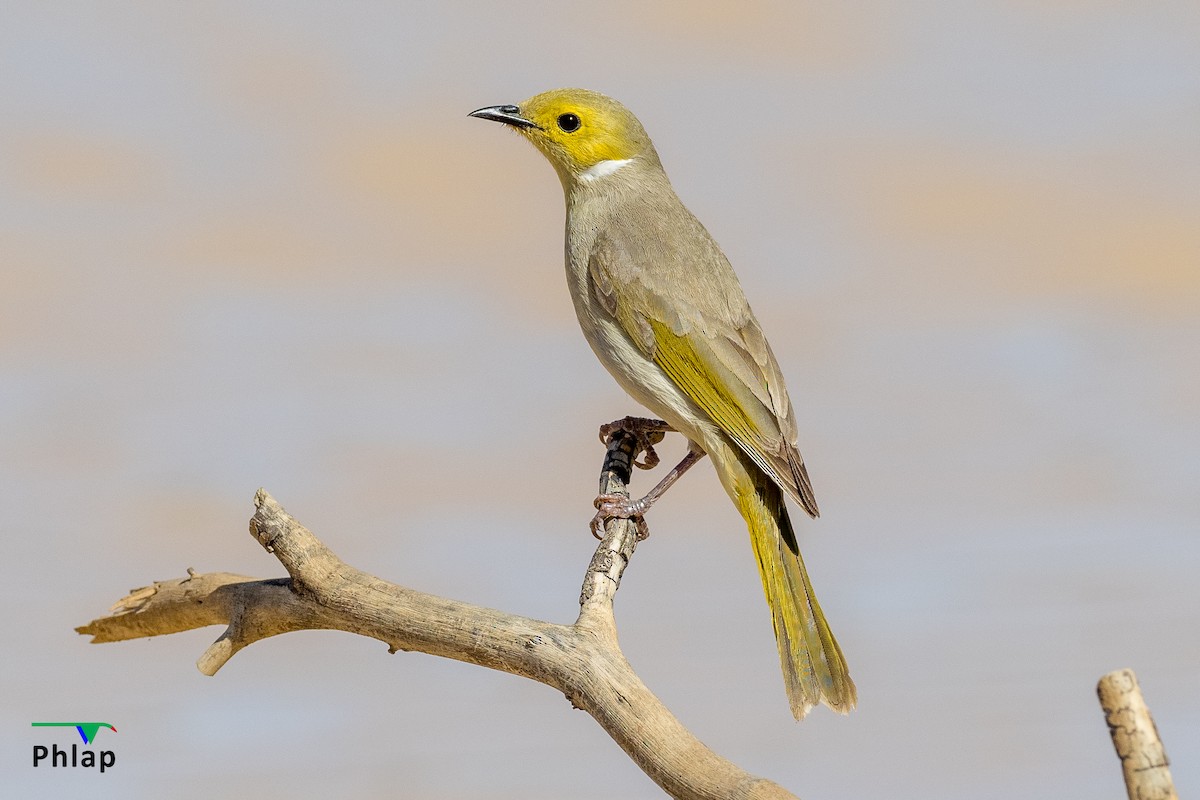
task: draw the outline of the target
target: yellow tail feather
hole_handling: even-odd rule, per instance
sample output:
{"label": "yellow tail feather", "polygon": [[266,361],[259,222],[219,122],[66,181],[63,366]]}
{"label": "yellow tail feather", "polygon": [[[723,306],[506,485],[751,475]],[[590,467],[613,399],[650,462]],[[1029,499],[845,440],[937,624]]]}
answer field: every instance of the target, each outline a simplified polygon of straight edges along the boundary
{"label": "yellow tail feather", "polygon": [[856,688],[849,675],[845,659],[821,611],[798,549],[793,552],[789,544],[795,542],[782,491],[762,470],[739,453],[727,450],[735,464],[719,463],[719,472],[748,526],[767,601],[771,609],[785,683],[793,715],[799,720],[820,701],[839,713],[848,713],[856,704]]}

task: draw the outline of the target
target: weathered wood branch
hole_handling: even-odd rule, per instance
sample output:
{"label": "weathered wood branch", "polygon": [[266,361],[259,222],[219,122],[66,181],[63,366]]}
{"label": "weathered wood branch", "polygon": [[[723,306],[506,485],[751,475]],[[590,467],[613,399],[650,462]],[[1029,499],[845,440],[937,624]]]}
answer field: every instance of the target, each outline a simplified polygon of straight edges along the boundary
{"label": "weathered wood branch", "polygon": [[[241,649],[269,636],[305,629],[335,629],[377,638],[392,650],[413,650],[467,662],[531,678],[561,691],[574,706],[588,712],[649,777],[674,798],[751,800],[795,797],[773,782],[752,775],[706,748],[646,687],[623,656],[618,644],[612,601],[637,543],[635,526],[627,520],[611,520],[584,576],[578,620],[569,625],[550,623],[419,592],[385,581],[346,564],[263,490],[257,492],[250,530],[255,539],[278,559],[291,577],[266,581],[227,573],[195,574],[136,590],[113,606],[113,614],[76,629],[96,643],[120,641],[225,624],[227,629],[196,662],[201,672],[211,676]],[[626,493],[637,444],[634,437],[620,431],[610,439],[601,477],[600,493]]]}
{"label": "weathered wood branch", "polygon": [[1099,698],[1123,772],[1129,800],[1178,800],[1169,769],[1167,756],[1133,671],[1128,668],[1109,673],[1100,679],[1097,688]]}

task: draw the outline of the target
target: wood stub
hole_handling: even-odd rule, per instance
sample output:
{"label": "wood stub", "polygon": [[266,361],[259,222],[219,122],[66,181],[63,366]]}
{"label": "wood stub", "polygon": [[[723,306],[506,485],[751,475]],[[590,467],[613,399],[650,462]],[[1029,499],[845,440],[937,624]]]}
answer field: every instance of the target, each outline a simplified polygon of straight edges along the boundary
{"label": "wood stub", "polygon": [[1178,800],[1168,766],[1168,760],[1133,670],[1123,669],[1109,673],[1100,679],[1097,689],[1100,703],[1105,715],[1115,749],[1120,760],[1129,800]]}

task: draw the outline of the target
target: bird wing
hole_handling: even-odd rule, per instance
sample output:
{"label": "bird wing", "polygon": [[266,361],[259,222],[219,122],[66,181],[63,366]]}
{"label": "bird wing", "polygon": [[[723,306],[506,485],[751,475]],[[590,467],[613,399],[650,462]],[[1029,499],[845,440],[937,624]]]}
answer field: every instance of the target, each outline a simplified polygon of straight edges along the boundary
{"label": "bird wing", "polygon": [[[602,236],[596,243],[588,266],[590,290],[636,345],[764,471],[814,518],[819,512],[803,460],[795,444],[794,416],[779,366],[728,265],[715,246],[699,260],[708,267],[682,269],[665,276],[631,263],[630,247],[615,246],[613,241]],[[679,253],[655,253],[668,263],[677,263]],[[701,228],[705,243],[712,241]]]}

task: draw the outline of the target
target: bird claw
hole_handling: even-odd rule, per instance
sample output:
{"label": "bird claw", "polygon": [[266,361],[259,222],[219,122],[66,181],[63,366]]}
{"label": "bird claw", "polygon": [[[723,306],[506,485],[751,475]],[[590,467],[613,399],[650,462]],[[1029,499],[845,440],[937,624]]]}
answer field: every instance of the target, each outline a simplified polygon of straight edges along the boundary
{"label": "bird claw", "polygon": [[642,541],[649,537],[649,529],[644,517],[644,512],[649,505],[642,500],[635,501],[623,495],[611,494],[602,494],[597,497],[594,502],[597,512],[590,522],[590,529],[595,538],[602,539],[604,534],[604,524],[611,519],[630,519],[636,527],[638,541]]}
{"label": "bird claw", "polygon": [[599,433],[600,440],[605,446],[616,432],[623,431],[635,437],[637,449],[642,453],[642,461],[637,460],[635,451],[634,466],[644,470],[652,469],[661,462],[654,446],[664,440],[665,433],[674,430],[668,423],[662,420],[629,416],[600,426]]}

